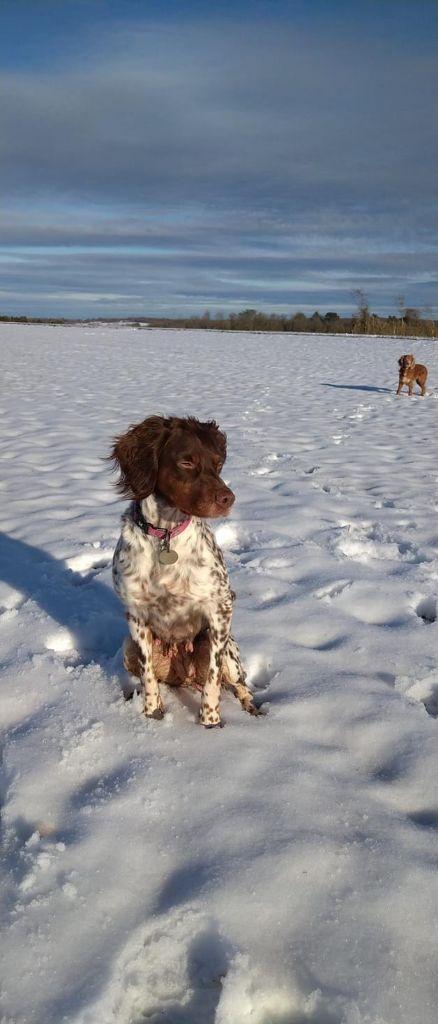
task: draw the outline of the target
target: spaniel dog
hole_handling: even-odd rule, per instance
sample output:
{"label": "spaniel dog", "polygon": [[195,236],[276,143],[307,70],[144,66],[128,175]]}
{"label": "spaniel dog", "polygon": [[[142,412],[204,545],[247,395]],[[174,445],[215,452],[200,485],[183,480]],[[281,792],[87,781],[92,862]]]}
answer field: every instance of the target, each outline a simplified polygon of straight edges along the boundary
{"label": "spaniel dog", "polygon": [[245,711],[256,716],[259,712],[246,682],[238,647],[230,632],[234,597],[222,556],[205,519],[227,516],[236,497],[220,476],[226,455],[226,437],[214,422],[201,422],[194,418],[151,416],[116,439],[110,457],[119,469],[118,490],[132,500],[122,519],[122,529],[113,560],[114,587],[126,610],[130,634],[124,649],[124,661],[127,671],[140,678],[144,694],[144,714],[159,720],[164,714],[159,682],[192,687],[201,691],[200,723],[208,728],[220,725],[220,700],[221,686],[233,690]]}
{"label": "spaniel dog", "polygon": [[414,383],[417,383],[421,389],[421,395],[425,397],[426,391],[426,383],[428,372],[427,368],[421,364],[416,364],[413,354],[407,354],[400,357],[398,361],[399,367],[399,382],[396,394],[399,395],[404,384],[408,386],[408,395],[412,395]]}

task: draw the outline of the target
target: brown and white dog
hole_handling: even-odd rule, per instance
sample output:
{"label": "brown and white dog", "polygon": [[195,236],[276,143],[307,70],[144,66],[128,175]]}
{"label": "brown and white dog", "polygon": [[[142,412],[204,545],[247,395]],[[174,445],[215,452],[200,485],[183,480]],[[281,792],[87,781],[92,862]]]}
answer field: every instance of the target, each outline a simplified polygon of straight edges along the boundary
{"label": "brown and white dog", "polygon": [[415,363],[415,357],[411,354],[401,355],[398,361],[399,367],[399,382],[396,394],[399,395],[404,384],[408,386],[408,395],[412,396],[414,383],[417,383],[421,389],[421,395],[425,397],[426,391],[426,382],[428,374],[427,368],[424,365]]}
{"label": "brown and white dog", "polygon": [[159,689],[160,680],[175,685],[185,685],[201,690],[200,722],[207,727],[220,725],[220,693],[222,685],[232,690],[245,710],[254,715],[259,713],[247,686],[238,648],[230,632],[234,597],[221,553],[205,520],[227,515],[236,498],[220,477],[226,454],[226,437],[214,422],[201,422],[194,418],[151,416],[115,440],[111,457],[120,472],[118,490],[134,499],[122,517],[122,529],[113,560],[114,587],[125,608],[131,637],[125,645],[125,668],[140,677],[144,692],[144,713],[149,717],[161,719],[164,711]]}

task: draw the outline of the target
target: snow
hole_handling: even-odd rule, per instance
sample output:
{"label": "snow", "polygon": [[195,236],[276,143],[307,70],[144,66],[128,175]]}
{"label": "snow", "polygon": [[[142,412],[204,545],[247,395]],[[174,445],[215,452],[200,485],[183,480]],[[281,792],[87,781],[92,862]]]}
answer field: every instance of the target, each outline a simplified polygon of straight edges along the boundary
{"label": "snow", "polygon": [[[0,787],[3,805],[2,922],[3,1024],[315,1024],[435,1024],[437,1000],[438,667],[437,662],[438,541],[436,453],[438,346],[428,340],[235,334],[106,327],[2,326],[0,628],[3,740]],[[191,692],[164,692],[167,714],[162,722],[144,721],[139,700],[124,701],[120,648],[125,632],[123,611],[112,592],[110,566],[124,504],[115,495],[107,454],[113,435],[150,413],[171,413],[217,419],[228,435],[229,453],[225,477],[238,495],[230,519],[214,524],[237,592],[234,627],[254,687],[269,713],[253,720],[227,695],[223,703],[225,729],[207,732],[196,724],[197,698]],[[407,350],[429,366],[428,396],[396,398],[397,358]]]}

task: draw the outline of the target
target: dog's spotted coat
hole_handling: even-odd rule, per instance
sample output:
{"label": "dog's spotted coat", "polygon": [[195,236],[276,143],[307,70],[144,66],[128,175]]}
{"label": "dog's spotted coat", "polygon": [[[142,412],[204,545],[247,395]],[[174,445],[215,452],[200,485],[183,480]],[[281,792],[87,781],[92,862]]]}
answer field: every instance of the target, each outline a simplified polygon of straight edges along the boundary
{"label": "dog's spotted coat", "polygon": [[[122,516],[122,529],[113,560],[114,587],[125,607],[131,636],[138,646],[144,692],[144,711],[147,716],[161,719],[164,709],[153,665],[153,646],[158,640],[162,645],[186,644],[190,647],[195,638],[208,632],[209,642],[208,670],[201,698],[200,722],[209,728],[220,724],[220,686],[224,679],[250,714],[258,714],[252,695],[246,684],[238,647],[230,632],[234,596],[230,588],[228,576],[222,555],[204,518],[194,514],[186,528],[171,540],[171,548],[179,555],[176,563],[164,565],[159,562],[160,542],[155,536],[145,535],[136,520],[136,505],[134,501]],[[234,495],[219,478],[219,469],[225,457],[225,438],[214,424],[200,424],[195,420],[168,419],[153,417],[154,423],[160,420],[165,428],[155,448],[156,475],[155,487],[166,486],[167,496],[157,490],[143,497],[133,492],[144,520],[156,527],[172,529],[200,507],[214,517],[225,513],[234,501]],[[147,445],[137,444],[136,430],[148,437],[147,420],[117,441],[112,455],[121,469],[123,490],[128,490],[133,456],[125,454],[126,438],[136,441],[135,464],[139,457],[146,465],[151,456]],[[179,492],[183,495],[184,511],[169,501],[169,491]],[[169,483],[169,473],[174,475],[174,484]]]}

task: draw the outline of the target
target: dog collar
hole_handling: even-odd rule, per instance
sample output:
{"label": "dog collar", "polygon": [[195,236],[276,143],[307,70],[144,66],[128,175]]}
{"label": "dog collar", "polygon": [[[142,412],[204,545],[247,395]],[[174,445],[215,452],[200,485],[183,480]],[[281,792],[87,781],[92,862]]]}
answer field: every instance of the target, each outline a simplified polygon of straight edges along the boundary
{"label": "dog collar", "polygon": [[144,517],[141,511],[141,507],[139,502],[134,502],[132,508],[132,515],[134,523],[138,526],[144,535],[149,536],[153,536],[162,541],[162,546],[165,550],[169,550],[170,541],[185,530],[191,522],[191,517],[189,517],[171,529],[157,527],[147,521]]}

